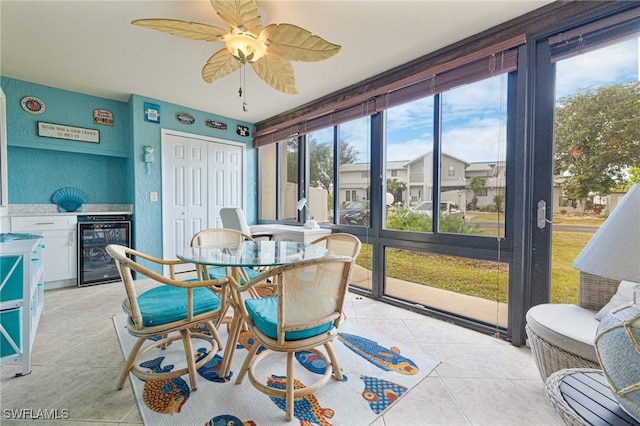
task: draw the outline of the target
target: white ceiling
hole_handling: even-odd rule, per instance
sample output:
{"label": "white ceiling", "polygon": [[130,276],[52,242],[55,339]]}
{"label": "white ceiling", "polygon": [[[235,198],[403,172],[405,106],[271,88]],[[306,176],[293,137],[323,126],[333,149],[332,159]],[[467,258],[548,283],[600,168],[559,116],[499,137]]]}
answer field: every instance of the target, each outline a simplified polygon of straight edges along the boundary
{"label": "white ceiling", "polygon": [[201,69],[209,57],[224,45],[180,38],[129,24],[133,20],[143,18],[171,18],[205,23],[226,28],[207,1],[93,1],[56,1],[0,0],[1,31],[0,72],[4,76],[125,102],[133,93],[249,122],[257,122],[294,108],[446,46],[550,3],[546,0],[460,1],[434,1],[266,0],[258,2],[265,12],[264,23],[293,23],[343,47],[339,54],[325,61],[313,63],[293,62],[299,95],[286,95],[271,89],[247,67],[245,87],[249,111],[243,113],[238,91],[241,73],[236,72],[208,85],[201,79]]}

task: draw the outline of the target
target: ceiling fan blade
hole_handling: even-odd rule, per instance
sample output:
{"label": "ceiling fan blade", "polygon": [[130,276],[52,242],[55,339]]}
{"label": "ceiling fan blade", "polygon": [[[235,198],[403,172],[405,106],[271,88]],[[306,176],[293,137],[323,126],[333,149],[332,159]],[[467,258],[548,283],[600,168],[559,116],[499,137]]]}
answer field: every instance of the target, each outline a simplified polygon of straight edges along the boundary
{"label": "ceiling fan blade", "polygon": [[292,24],[271,24],[264,28],[258,36],[260,40],[266,41],[268,46],[267,53],[276,55],[291,60],[309,62],[320,61],[331,57],[340,51],[341,46],[328,42],[320,37],[313,34],[307,30]]}
{"label": "ceiling fan blade", "polygon": [[230,1],[210,0],[211,5],[223,21],[234,27],[257,34],[263,29],[262,20],[255,0],[238,0]]}
{"label": "ceiling fan blade", "polygon": [[210,57],[202,70],[202,77],[205,82],[210,83],[231,73],[237,70],[241,67],[241,63],[235,59],[227,49],[223,48]]}
{"label": "ceiling fan blade", "polygon": [[286,59],[275,56],[271,56],[267,55],[255,62],[251,63],[251,66],[259,77],[272,87],[277,90],[287,94],[297,94],[298,91],[295,85],[295,77],[292,64]]}
{"label": "ceiling fan blade", "polygon": [[139,19],[131,22],[132,24],[171,34],[172,35],[195,40],[217,42],[221,41],[228,31],[223,29],[205,24],[171,19]]}

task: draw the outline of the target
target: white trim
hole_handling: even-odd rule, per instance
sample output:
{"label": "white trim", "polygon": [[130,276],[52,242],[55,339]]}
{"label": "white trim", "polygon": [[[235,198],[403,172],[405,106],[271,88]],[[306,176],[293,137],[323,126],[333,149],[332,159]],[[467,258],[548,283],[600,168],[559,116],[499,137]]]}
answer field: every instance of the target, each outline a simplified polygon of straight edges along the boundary
{"label": "white trim", "polygon": [[6,112],[6,97],[1,87],[0,90],[0,186],[0,216],[7,216],[8,204],[8,182],[7,159],[7,135]]}

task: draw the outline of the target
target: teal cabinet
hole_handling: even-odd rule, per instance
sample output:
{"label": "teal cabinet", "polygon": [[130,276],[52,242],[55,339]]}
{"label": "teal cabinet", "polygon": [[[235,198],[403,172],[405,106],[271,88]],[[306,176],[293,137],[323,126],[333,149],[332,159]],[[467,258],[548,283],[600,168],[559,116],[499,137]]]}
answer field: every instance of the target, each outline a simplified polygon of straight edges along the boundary
{"label": "teal cabinet", "polygon": [[0,364],[21,364],[22,368],[20,375],[25,375],[31,373],[31,351],[44,304],[43,265],[43,246],[41,237],[30,239],[16,240],[0,243]]}

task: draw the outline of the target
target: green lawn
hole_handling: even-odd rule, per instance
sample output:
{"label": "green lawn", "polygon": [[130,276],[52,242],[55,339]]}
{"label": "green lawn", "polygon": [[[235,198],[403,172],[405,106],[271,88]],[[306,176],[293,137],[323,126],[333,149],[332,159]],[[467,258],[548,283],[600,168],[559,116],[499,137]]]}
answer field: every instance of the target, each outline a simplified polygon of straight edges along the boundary
{"label": "green lawn", "polygon": [[[387,249],[387,276],[407,281],[492,300],[507,301],[508,271],[506,264],[424,253],[395,249]],[[558,231],[553,233],[552,250],[551,303],[577,303],[579,273],[570,265],[591,238],[593,233],[562,232]],[[364,244],[357,262],[361,266],[370,269],[371,261],[371,246]],[[492,229],[482,229],[482,235],[495,235],[498,230]],[[588,220],[572,219],[571,223],[585,225]],[[496,214],[487,214],[495,218]],[[597,224],[594,220],[590,224]]]}

